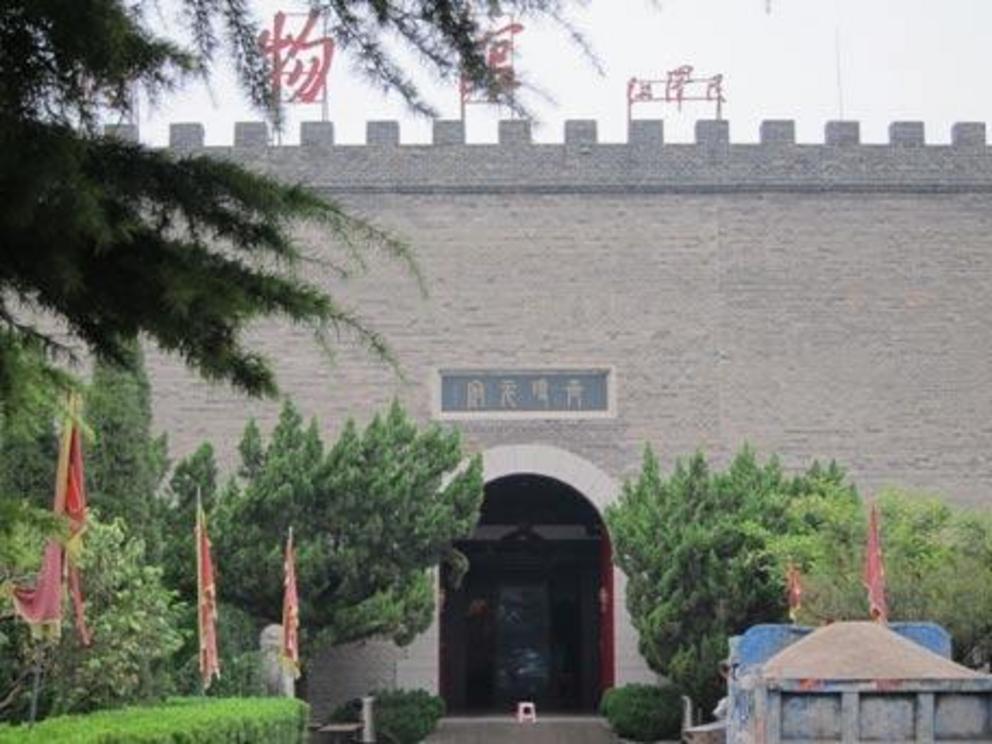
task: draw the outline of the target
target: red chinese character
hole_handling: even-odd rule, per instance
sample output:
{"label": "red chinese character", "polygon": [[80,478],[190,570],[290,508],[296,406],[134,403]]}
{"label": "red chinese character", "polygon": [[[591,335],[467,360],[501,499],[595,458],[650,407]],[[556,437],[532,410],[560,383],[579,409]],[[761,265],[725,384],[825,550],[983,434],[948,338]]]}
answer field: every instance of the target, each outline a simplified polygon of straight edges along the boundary
{"label": "red chinese character", "polygon": [[[330,69],[334,51],[334,41],[328,37],[310,38],[320,14],[317,10],[305,15],[280,12],[275,14],[272,31],[263,31],[258,40],[263,52],[272,57],[272,83],[275,94],[281,98],[284,88],[288,89],[284,101],[292,103],[317,103],[323,100],[327,76]],[[300,31],[295,35],[285,28],[287,17],[305,17],[306,21]]]}
{"label": "red chinese character", "polygon": [[669,102],[676,101],[680,111],[684,95],[686,86],[691,80],[691,75],[694,68],[690,65],[683,65],[668,72],[666,81],[665,100]]}
{"label": "red chinese character", "polygon": [[722,93],[722,74],[717,74],[707,80],[706,96],[706,100],[714,100],[718,102],[722,102],[725,100]]}
{"label": "red chinese character", "polygon": [[513,36],[523,31],[523,24],[511,23],[504,27],[489,33],[483,38],[483,43],[488,44],[486,56],[488,66],[494,70],[508,67],[512,68]]}
{"label": "red chinese character", "polygon": [[[680,112],[683,102],[699,101],[704,102],[716,102],[716,119],[722,119],[722,104],[726,101],[722,89],[723,78],[722,74],[697,78],[693,77],[694,68],[690,65],[682,65],[667,72],[665,80],[657,80],[630,78],[627,83],[628,121],[632,121],[633,105],[646,102],[676,103]],[[659,92],[664,84],[664,94]]]}
{"label": "red chinese character", "polygon": [[654,100],[651,80],[643,80],[635,78],[631,78],[628,82],[628,102],[646,101],[650,101]]}
{"label": "red chinese character", "polygon": [[[523,24],[512,22],[501,28],[485,34],[480,41],[486,65],[495,79],[496,83],[500,90],[505,91],[518,87],[513,66],[513,37],[524,30]],[[461,82],[461,93],[463,103],[468,101],[475,89],[474,83],[463,76]]]}

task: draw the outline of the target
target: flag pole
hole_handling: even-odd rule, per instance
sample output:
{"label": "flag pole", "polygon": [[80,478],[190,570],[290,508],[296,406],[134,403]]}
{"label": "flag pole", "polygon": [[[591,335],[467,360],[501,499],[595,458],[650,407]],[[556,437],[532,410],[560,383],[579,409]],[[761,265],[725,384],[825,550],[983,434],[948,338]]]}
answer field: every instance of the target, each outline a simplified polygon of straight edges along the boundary
{"label": "flag pole", "polygon": [[30,700],[29,719],[29,727],[33,727],[36,721],[38,699],[40,694],[41,672],[41,666],[37,656],[33,668],[33,675],[32,688]]}
{"label": "flag pole", "polygon": [[293,541],[293,527],[289,524],[284,556],[284,568],[281,648],[279,653],[281,662],[286,673],[283,678],[287,694],[292,695],[294,687],[293,681],[300,676],[298,635],[299,619],[299,605],[295,565],[295,547]]}
{"label": "flag pole", "polygon": [[199,639],[199,664],[204,694],[214,678],[220,676],[220,667],[218,654],[216,633],[217,607],[216,583],[207,528],[207,520],[202,505],[202,491],[197,487],[197,518],[196,522],[197,560],[198,611],[197,615]]}
{"label": "flag pole", "polygon": [[197,596],[197,621],[198,643],[197,647],[198,665],[201,674],[200,697],[206,697],[206,685],[202,683],[202,624],[201,620],[203,591],[201,567],[202,563],[201,546],[201,514],[202,510],[201,495],[201,488],[198,484],[196,491],[196,503],[194,537],[196,556]]}

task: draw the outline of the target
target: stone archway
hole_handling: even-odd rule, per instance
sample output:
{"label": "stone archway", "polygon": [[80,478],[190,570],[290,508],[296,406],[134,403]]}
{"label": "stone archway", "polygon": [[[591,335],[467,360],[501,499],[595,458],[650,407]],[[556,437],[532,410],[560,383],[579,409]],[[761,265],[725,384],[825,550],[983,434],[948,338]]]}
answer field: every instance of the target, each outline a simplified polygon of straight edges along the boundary
{"label": "stone archway", "polygon": [[[571,487],[592,505],[601,517],[606,507],[620,495],[620,485],[614,478],[593,463],[566,450],[548,445],[525,444],[497,446],[483,451],[483,477],[486,484],[512,476],[531,475],[552,479]],[[603,680],[620,685],[631,682],[653,682],[658,678],[650,671],[637,649],[637,635],[630,621],[625,604],[625,577],[617,568],[611,568],[609,573],[608,622],[611,627],[603,657],[609,669],[604,669]],[[441,691],[441,650],[440,615],[438,611],[430,629],[408,648],[396,667],[398,687],[423,687],[436,693]]]}
{"label": "stone archway", "polygon": [[620,488],[616,480],[594,464],[566,450],[548,445],[502,445],[483,451],[483,476],[486,483],[513,474],[531,474],[549,477],[567,484],[582,494],[603,515],[606,507],[618,497]]}

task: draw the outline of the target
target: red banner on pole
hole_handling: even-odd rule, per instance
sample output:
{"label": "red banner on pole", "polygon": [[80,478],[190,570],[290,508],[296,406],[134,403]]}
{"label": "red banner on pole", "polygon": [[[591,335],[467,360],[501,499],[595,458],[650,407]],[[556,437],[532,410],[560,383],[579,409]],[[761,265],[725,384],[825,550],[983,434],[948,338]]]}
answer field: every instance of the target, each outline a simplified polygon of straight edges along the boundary
{"label": "red banner on pole", "polygon": [[70,536],[66,549],[66,565],[69,593],[73,604],[76,628],[81,642],[85,647],[91,644],[91,635],[85,620],[84,603],[81,578],[78,562],[79,555],[82,549],[82,534],[85,530],[88,507],[86,495],[81,436],[78,426],[73,423],[69,435],[70,442],[65,495],[65,513],[70,521]]}
{"label": "red banner on pole", "polygon": [[869,612],[872,619],[885,624],[888,618],[888,611],[885,593],[885,573],[880,539],[879,516],[877,505],[872,504],[870,511],[867,543],[864,570],[864,584],[868,592]]}
{"label": "red banner on pole", "polygon": [[285,552],[284,569],[284,593],[282,623],[282,643],[280,655],[284,665],[294,678],[299,678],[300,674],[298,634],[299,622],[299,610],[297,586],[295,567],[295,550],[293,544],[292,528],[290,528]]}
{"label": "red banner on pole", "polygon": [[787,570],[787,591],[790,620],[795,624],[797,621],[798,613],[801,608],[803,592],[801,582],[801,575],[798,568],[794,564],[790,563]]}
{"label": "red banner on pole", "polygon": [[[514,92],[519,86],[514,67],[515,47],[515,36],[524,31],[524,26],[511,18],[501,26],[486,33],[478,42],[487,67],[496,83],[499,93],[504,94],[512,107]],[[500,103],[500,98],[492,91],[479,88],[470,78],[462,75],[459,82],[461,113],[461,119],[465,120],[465,107],[469,104],[485,104]]]}
{"label": "red banner on pole", "polygon": [[50,540],[45,547],[43,560],[33,588],[17,587],[13,590],[13,600],[15,612],[34,629],[44,635],[59,636],[62,614],[63,547],[56,541]]}
{"label": "red banner on pole", "polygon": [[199,666],[204,689],[208,688],[213,678],[220,676],[220,669],[216,636],[216,622],[217,616],[215,579],[211,556],[211,547],[207,531],[206,517],[198,496],[195,535],[197,551],[198,603],[199,656]]}
{"label": "red banner on pole", "polygon": [[18,587],[14,589],[14,609],[26,622],[56,636],[60,634],[62,614],[61,604],[63,585],[67,583],[74,610],[75,624],[81,643],[87,647],[91,641],[91,635],[85,621],[84,606],[78,560],[82,547],[82,535],[86,527],[87,505],[83,464],[81,436],[76,420],[81,406],[78,396],[72,395],[69,401],[69,412],[62,429],[57,467],[53,513],[57,516],[65,514],[69,521],[69,539],[64,547],[51,539],[46,546],[42,564],[34,588]]}

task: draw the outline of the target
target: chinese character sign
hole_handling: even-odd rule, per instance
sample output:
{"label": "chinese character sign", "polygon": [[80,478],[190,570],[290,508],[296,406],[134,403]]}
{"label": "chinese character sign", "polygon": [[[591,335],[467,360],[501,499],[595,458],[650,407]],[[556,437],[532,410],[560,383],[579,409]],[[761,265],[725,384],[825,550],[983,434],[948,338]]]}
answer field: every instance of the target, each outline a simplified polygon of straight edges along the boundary
{"label": "chinese character sign", "polygon": [[685,96],[685,87],[694,80],[691,77],[693,69],[691,65],[683,65],[668,72],[665,87],[665,101],[669,102],[676,101],[680,109]]}
{"label": "chinese character sign", "polygon": [[486,413],[605,412],[609,410],[608,395],[608,372],[604,370],[550,370],[535,371],[459,370],[441,372],[441,411],[447,413]]}
{"label": "chinese character sign", "polygon": [[722,118],[722,105],[726,100],[723,94],[723,76],[718,74],[707,77],[694,77],[694,68],[690,65],[682,65],[672,70],[668,71],[664,79],[647,79],[631,78],[627,83],[628,121],[631,117],[634,104],[650,102],[674,103],[680,112],[684,101],[712,102],[716,105],[716,119]]}
{"label": "chinese character sign", "polygon": [[[479,41],[485,63],[501,91],[511,91],[519,86],[514,73],[514,37],[525,29],[522,24],[512,21],[503,26],[485,34]],[[460,80],[460,89],[463,119],[465,103],[493,103],[497,101],[489,91],[481,90],[469,79],[463,75]]]}
{"label": "chinese character sign", "polygon": [[316,28],[321,16],[316,10],[307,14],[277,12],[274,17],[272,29],[260,33],[259,42],[262,51],[270,58],[273,92],[278,100],[288,103],[323,103],[326,96],[326,83],[333,58],[335,46],[332,39],[324,35],[318,35]]}

